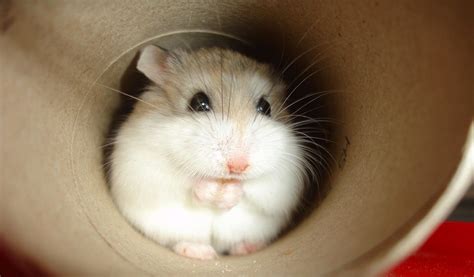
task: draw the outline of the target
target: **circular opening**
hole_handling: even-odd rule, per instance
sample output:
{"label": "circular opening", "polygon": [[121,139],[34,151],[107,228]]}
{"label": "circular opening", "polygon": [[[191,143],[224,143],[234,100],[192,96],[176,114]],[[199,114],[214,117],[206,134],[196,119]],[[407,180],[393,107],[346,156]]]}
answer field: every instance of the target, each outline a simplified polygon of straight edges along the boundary
{"label": "circular opening", "polygon": [[[328,1],[303,1],[298,3],[267,1],[182,1],[172,5],[167,0],[137,4],[124,1],[108,5],[103,1],[88,2],[87,7],[63,1],[53,6],[48,4],[24,5],[20,1],[11,9],[16,19],[2,35],[1,53],[5,63],[1,76],[5,79],[5,120],[5,181],[6,189],[5,231],[11,230],[9,240],[60,272],[102,273],[143,271],[160,275],[184,275],[194,270],[200,274],[228,272],[226,266],[236,274],[268,275],[272,272],[296,276],[314,275],[366,266],[379,268],[384,254],[399,258],[415,247],[452,206],[473,175],[469,157],[461,177],[448,184],[461,158],[468,128],[472,121],[472,45],[467,38],[472,32],[464,4],[443,5],[418,2],[402,5],[393,1],[353,2],[349,5]],[[116,208],[106,187],[102,167],[102,148],[113,114],[120,105],[120,95],[98,84],[120,89],[120,80],[140,46],[132,47],[148,36],[188,28],[221,30],[238,36],[254,45],[260,41],[271,46],[263,49],[283,49],[284,57],[294,57],[316,45],[341,37],[345,41],[330,49],[331,69],[322,73],[320,89],[345,88],[341,98],[328,106],[344,112],[329,111],[345,123],[329,133],[338,137],[337,167],[331,177],[331,189],[317,208],[299,226],[264,250],[241,258],[224,258],[215,263],[197,263],[181,258],[141,235],[127,223]],[[425,218],[435,207],[435,217]]]}
{"label": "circular opening", "polygon": [[[278,36],[267,32],[256,32],[243,38],[221,33],[204,31],[188,31],[186,32],[176,32],[151,39],[126,52],[110,65],[101,77],[97,81],[97,88],[100,93],[119,100],[114,102],[114,113],[111,119],[104,145],[104,161],[106,177],[110,171],[110,156],[114,149],[113,138],[131,112],[138,98],[150,81],[140,72],[136,69],[139,49],[149,44],[156,45],[166,49],[173,49],[182,48],[190,50],[195,50],[199,48],[214,47],[227,48],[244,54],[262,63],[270,64],[276,72],[280,73],[288,87],[284,103],[291,115],[298,115],[292,118],[292,123],[296,123],[300,126],[296,130],[300,132],[298,136],[305,139],[304,147],[306,152],[311,152],[310,169],[306,171],[307,178],[300,202],[293,214],[290,223],[280,233],[279,237],[283,236],[300,223],[320,202],[329,189],[327,178],[333,166],[338,164],[333,154],[335,144],[333,144],[336,124],[336,111],[331,96],[337,92],[323,70],[328,66],[324,51],[324,44],[318,44],[304,50],[304,34],[301,40],[292,45],[281,39],[282,35]],[[339,165],[343,162],[341,158]]]}
{"label": "circular opening", "polygon": [[[156,44],[171,48],[192,45],[213,46],[226,41],[227,46],[276,65],[288,63],[304,52],[287,74],[289,82],[312,63],[320,53],[324,56],[319,68],[328,69],[315,74],[304,83],[309,90],[323,91],[344,87],[344,93],[321,97],[323,109],[319,116],[342,120],[344,125],[327,124],[328,139],[338,143],[328,145],[336,161],[332,163],[335,173],[330,177],[331,183],[323,179],[323,193],[314,196],[320,205],[299,226],[267,248],[253,255],[236,258],[224,258],[217,264],[204,263],[203,275],[208,269],[218,273],[228,265],[237,272],[245,272],[249,263],[268,270],[275,267],[292,272],[310,270],[323,274],[356,264],[399,238],[416,223],[432,205],[445,187],[459,159],[457,154],[465,139],[466,121],[471,121],[470,94],[461,78],[467,73],[460,70],[439,78],[439,72],[433,69],[457,68],[467,55],[457,53],[453,60],[447,50],[456,45],[457,40],[443,40],[440,48],[421,57],[417,49],[428,49],[434,37],[423,29],[409,28],[411,17],[399,21],[398,14],[389,14],[393,19],[409,25],[397,28],[386,21],[384,16],[362,14],[367,25],[354,25],[354,15],[343,9],[327,10],[315,4],[308,4],[307,12],[301,21],[295,20],[299,10],[284,10],[278,7],[259,17],[257,13],[266,9],[259,6],[256,14],[240,19],[228,18],[239,26],[221,28],[241,39],[211,32],[194,45],[191,33],[207,33],[201,31],[166,34],[139,44],[114,59],[89,92],[78,117],[74,136],[83,136],[73,142],[72,165],[77,195],[90,221],[99,234],[122,258],[144,271],[152,273],[177,272],[190,272],[195,264],[174,254],[141,235],[127,223],[115,207],[103,181],[103,172],[98,161],[102,161],[102,146],[109,131],[114,114],[121,105],[121,96],[115,90],[128,90],[132,93],[143,84],[139,76],[131,77],[127,73],[139,48],[147,44]],[[318,30],[312,29],[315,15],[325,15]],[[289,26],[275,26],[272,11],[279,11],[281,22]],[[122,51],[130,45],[122,41],[115,49]],[[406,37],[421,38],[412,44],[406,44]],[[446,91],[453,91],[453,95],[446,99]],[[211,29],[212,24],[196,24]],[[328,18],[339,18],[340,24]],[[332,43],[334,37],[343,43]],[[448,28],[443,31],[449,34],[453,29]],[[296,260],[298,265],[286,266]],[[384,36],[376,36],[377,32],[383,32]],[[299,266],[311,263],[311,267]],[[157,29],[149,27],[150,33]],[[426,98],[427,90],[432,94]],[[178,36],[185,36],[185,42]],[[241,9],[237,14],[245,14]]]}

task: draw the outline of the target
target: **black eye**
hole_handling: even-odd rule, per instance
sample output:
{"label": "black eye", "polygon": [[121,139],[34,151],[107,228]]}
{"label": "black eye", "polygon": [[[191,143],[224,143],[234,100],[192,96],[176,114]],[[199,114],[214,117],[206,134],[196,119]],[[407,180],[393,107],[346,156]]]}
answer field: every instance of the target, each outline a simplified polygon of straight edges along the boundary
{"label": "black eye", "polygon": [[271,114],[271,107],[269,103],[262,97],[257,104],[256,108],[257,112],[267,116],[270,116]]}
{"label": "black eye", "polygon": [[208,97],[204,92],[200,91],[199,90],[192,98],[190,102],[189,108],[193,111],[198,112],[207,112],[211,110],[211,106],[210,101]]}

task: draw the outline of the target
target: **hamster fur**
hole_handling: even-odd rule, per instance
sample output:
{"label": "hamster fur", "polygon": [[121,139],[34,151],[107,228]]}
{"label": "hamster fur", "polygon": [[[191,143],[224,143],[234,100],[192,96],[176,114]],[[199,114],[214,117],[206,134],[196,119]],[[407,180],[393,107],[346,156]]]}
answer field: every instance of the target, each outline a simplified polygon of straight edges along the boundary
{"label": "hamster fur", "polygon": [[150,45],[142,49],[136,68],[153,81],[134,106],[134,110],[118,131],[114,141],[115,145],[111,158],[111,193],[116,204],[124,216],[140,231],[157,242],[172,249],[178,254],[197,259],[212,259],[223,253],[238,255],[251,253],[262,248],[275,238],[288,223],[299,201],[304,185],[305,171],[304,154],[297,137],[288,125],[288,112],[282,108],[287,89],[270,67],[231,50],[211,48],[188,51],[180,49],[169,51]]}

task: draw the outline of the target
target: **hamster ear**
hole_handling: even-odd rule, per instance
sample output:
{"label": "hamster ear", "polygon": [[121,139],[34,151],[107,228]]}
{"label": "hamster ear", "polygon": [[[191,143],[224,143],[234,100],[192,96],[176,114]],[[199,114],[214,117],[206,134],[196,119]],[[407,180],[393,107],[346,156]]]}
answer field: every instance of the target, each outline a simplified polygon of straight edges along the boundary
{"label": "hamster ear", "polygon": [[137,69],[145,75],[149,79],[157,84],[161,84],[162,82],[163,71],[166,66],[166,61],[169,55],[167,51],[161,48],[157,47],[153,45],[148,45],[141,50],[139,58],[137,64]]}

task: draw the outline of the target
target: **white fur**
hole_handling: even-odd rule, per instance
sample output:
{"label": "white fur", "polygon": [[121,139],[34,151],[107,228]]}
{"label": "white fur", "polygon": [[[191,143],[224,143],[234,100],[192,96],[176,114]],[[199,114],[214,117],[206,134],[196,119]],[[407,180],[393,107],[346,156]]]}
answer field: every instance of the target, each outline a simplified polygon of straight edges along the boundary
{"label": "white fur", "polygon": [[[252,113],[246,118],[236,118],[202,113],[185,116],[167,116],[151,108],[147,115],[133,113],[120,129],[116,138],[114,151],[111,157],[111,192],[116,203],[123,214],[135,227],[161,244],[175,249],[184,242],[212,245],[218,252],[228,251],[237,244],[243,242],[266,244],[275,238],[288,221],[299,200],[303,185],[302,153],[295,136],[287,126],[263,115]],[[202,178],[240,178],[244,193],[238,204],[230,209],[220,209],[200,204],[192,192],[192,185]],[[242,176],[229,176],[226,165],[226,159],[235,153],[247,153],[250,167]],[[252,87],[264,88],[268,81],[250,73],[243,82]],[[144,94],[141,99],[152,100],[158,92],[153,89]]]}

